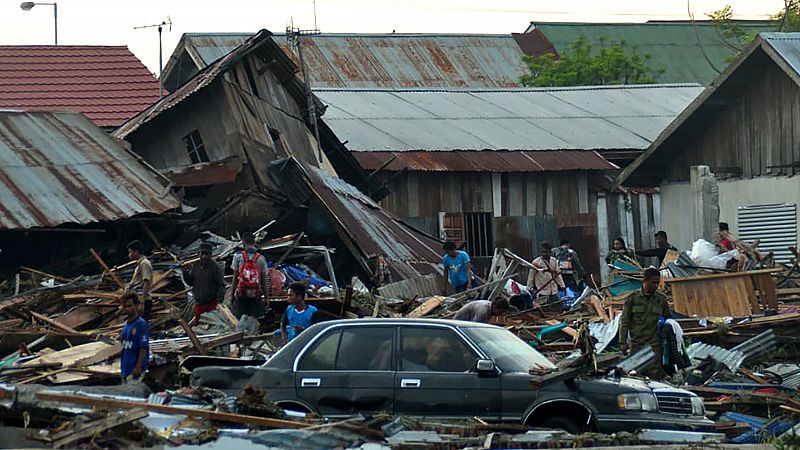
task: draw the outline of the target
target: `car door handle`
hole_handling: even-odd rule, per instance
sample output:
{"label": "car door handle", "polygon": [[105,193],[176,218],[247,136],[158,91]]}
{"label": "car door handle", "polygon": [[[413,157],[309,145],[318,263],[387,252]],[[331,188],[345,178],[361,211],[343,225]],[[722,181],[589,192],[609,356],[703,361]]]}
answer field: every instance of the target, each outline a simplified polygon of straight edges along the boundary
{"label": "car door handle", "polygon": [[301,387],[319,387],[321,384],[321,379],[319,378],[302,378],[301,383]]}
{"label": "car door handle", "polygon": [[419,388],[421,384],[419,379],[401,379],[401,388]]}

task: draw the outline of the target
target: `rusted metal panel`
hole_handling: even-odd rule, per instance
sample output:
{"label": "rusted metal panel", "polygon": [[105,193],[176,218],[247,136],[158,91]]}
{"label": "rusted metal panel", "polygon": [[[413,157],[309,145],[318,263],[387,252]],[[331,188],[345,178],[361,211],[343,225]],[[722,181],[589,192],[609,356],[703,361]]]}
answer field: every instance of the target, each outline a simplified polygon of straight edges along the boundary
{"label": "rusted metal panel", "polygon": [[293,158],[289,163],[274,166],[285,194],[296,204],[301,205],[316,201],[324,209],[336,228],[336,232],[342,239],[356,258],[364,272],[370,273],[372,269],[369,265],[370,258],[383,254],[387,255],[391,263],[391,269],[397,279],[417,278],[421,276],[441,273],[441,242],[407,225],[385,210],[355,187],[336,177],[326,174],[323,170],[301,162]]}
{"label": "rusted metal panel", "polygon": [[[302,49],[313,87],[353,87],[358,88],[385,87],[392,88],[425,87],[467,87],[476,88],[499,87],[520,87],[519,78],[528,72],[522,58],[523,54],[519,37],[508,34],[499,35],[397,34],[325,34],[301,37]],[[188,54],[196,67],[195,72],[211,64],[244,42],[250,35],[238,33],[186,33],[165,67],[164,76],[170,83],[182,83],[186,67],[180,67],[181,55]],[[293,61],[298,62],[294,51],[285,39],[285,35],[276,34],[275,39]],[[530,39],[523,39],[526,48],[530,47]]]}
{"label": "rusted metal panel", "polygon": [[168,181],[151,168],[145,165],[119,142],[79,113],[22,112],[2,111],[0,115],[0,229],[25,229],[37,227],[52,227],[67,223],[81,224],[119,220],[146,213],[160,214],[180,206],[179,202],[167,190]]}
{"label": "rusted metal panel", "polygon": [[590,170],[613,170],[617,168],[595,151],[464,151],[370,152],[353,152],[354,156],[364,170],[378,170],[388,161],[394,158],[383,170],[396,171],[407,169],[412,171],[433,172],[532,172]]}

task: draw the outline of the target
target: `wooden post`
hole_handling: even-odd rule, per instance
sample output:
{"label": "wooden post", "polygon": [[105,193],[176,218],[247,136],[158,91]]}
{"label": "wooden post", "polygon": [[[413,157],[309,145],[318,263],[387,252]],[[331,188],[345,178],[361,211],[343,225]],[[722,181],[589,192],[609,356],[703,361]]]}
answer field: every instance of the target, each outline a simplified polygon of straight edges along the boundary
{"label": "wooden post", "polygon": [[353,287],[351,285],[347,285],[345,293],[345,297],[341,305],[339,317],[344,317],[345,313],[351,306],[352,299],[354,291]]}
{"label": "wooden post", "polygon": [[117,283],[119,287],[124,289],[125,285],[116,273],[110,269],[110,268],[96,251],[92,248],[90,248],[90,252],[98,262],[104,270],[109,273],[113,280]]}
{"label": "wooden post", "polygon": [[164,248],[160,241],[155,235],[149,226],[144,222],[140,222],[141,227],[142,229],[148,236],[151,240],[155,246],[155,247],[160,249]]}

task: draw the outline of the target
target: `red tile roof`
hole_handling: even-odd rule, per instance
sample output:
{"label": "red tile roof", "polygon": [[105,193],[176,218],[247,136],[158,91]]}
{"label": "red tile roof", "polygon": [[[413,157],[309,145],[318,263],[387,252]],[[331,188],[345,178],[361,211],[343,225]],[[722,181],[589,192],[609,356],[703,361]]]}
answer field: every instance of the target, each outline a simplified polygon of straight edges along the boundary
{"label": "red tile roof", "polygon": [[84,114],[98,126],[117,127],[159,99],[159,85],[157,80],[137,57],[126,46],[0,46],[0,109],[18,109],[79,112]]}

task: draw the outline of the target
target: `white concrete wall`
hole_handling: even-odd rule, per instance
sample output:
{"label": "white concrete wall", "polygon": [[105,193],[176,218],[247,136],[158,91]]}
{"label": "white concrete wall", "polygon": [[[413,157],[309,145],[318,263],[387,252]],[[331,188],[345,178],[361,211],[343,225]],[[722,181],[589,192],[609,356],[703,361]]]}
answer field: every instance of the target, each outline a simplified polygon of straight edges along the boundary
{"label": "white concrete wall", "polygon": [[[737,207],[776,203],[800,203],[800,176],[793,177],[765,177],[743,180],[719,180],[720,214],[720,221],[729,223],[733,235],[738,234],[737,217]],[[660,201],[662,228],[668,233],[671,243],[681,250],[690,249],[692,244],[699,236],[700,230],[694,230],[692,215],[692,196],[690,183],[678,183],[662,184]],[[800,207],[797,214],[800,215]],[[797,223],[800,224],[800,216]]]}

